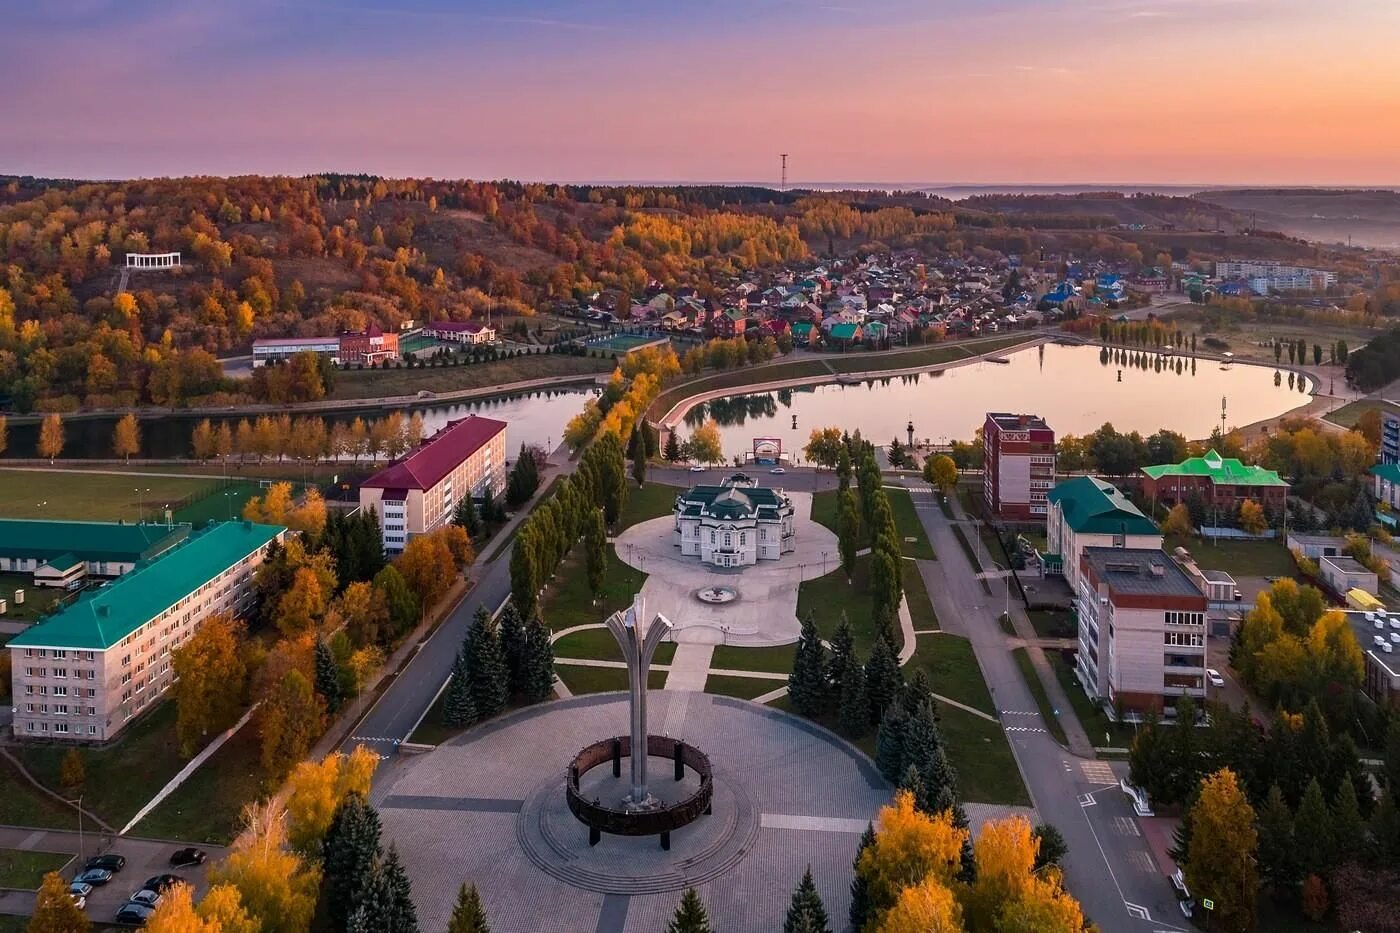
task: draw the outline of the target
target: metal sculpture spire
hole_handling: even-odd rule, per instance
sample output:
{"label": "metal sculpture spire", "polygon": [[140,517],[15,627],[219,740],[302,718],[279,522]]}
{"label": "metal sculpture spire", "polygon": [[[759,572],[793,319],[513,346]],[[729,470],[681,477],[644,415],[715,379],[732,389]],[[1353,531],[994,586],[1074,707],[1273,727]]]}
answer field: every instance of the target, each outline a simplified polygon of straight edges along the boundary
{"label": "metal sculpture spire", "polygon": [[647,786],[648,733],[647,728],[647,694],[648,672],[657,647],[672,629],[672,623],[659,613],[647,620],[642,597],[638,594],[629,608],[612,614],[605,622],[619,644],[627,666],[630,698],[631,790],[627,803],[630,808],[644,809],[653,805]]}

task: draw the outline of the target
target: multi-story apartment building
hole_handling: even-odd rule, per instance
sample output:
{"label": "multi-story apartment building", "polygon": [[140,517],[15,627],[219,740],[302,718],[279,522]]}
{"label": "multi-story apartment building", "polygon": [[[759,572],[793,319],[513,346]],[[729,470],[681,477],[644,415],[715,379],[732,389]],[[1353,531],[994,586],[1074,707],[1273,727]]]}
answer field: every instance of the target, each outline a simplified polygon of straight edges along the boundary
{"label": "multi-story apartment building", "polygon": [[1207,598],[1191,579],[1161,549],[1089,548],[1081,553],[1079,585],[1076,592],[1079,639],[1076,674],[1087,693],[1125,714],[1159,713],[1185,695],[1199,700],[1205,696]]}
{"label": "multi-story apartment building", "polygon": [[1225,458],[1212,449],[1203,456],[1189,458],[1181,463],[1143,467],[1143,495],[1157,502],[1172,504],[1198,497],[1206,508],[1221,513],[1231,512],[1249,499],[1275,510],[1281,510],[1285,506],[1289,484],[1276,472],[1254,465],[1246,465],[1236,458]]}
{"label": "multi-story apartment building", "polygon": [[385,553],[401,553],[410,537],[432,530],[451,521],[455,508],[465,495],[476,499],[502,494],[506,484],[505,442],[506,422],[473,415],[449,423],[425,443],[360,485],[360,507],[376,509],[381,525]]}
{"label": "multi-story apartment building", "polygon": [[152,559],[182,541],[190,533],[190,526],[147,523],[95,522],[0,519],[0,572],[33,574],[36,586],[68,587],[80,584],[86,576],[117,577],[134,569],[138,562]]}
{"label": "multi-story apartment building", "polygon": [[189,638],[201,623],[214,614],[242,615],[251,605],[253,575],[273,541],[281,541],[286,528],[236,521],[215,524],[103,587],[89,590],[76,602],[18,635],[8,643],[12,670],[13,733],[17,737],[103,742],[115,736],[128,722],[155,704],[173,682],[169,652]]}
{"label": "multi-story apartment building", "polygon": [[1389,401],[1383,401],[1380,408],[1381,418],[1381,433],[1379,455],[1379,464],[1395,464],[1400,463],[1400,404]]}
{"label": "multi-story apartment building", "polygon": [[1300,267],[1275,261],[1263,260],[1216,261],[1215,266],[1216,278],[1223,281],[1234,280],[1245,280],[1254,292],[1267,295],[1272,292],[1295,291],[1322,291],[1337,284],[1338,277],[1336,272]]}
{"label": "multi-story apartment building", "polygon": [[1058,483],[1048,494],[1046,573],[1062,573],[1072,591],[1078,591],[1081,553],[1088,547],[1144,548],[1161,549],[1163,537],[1155,524],[1149,519],[1117,488],[1094,477],[1081,476]]}
{"label": "multi-story apartment building", "polygon": [[1041,416],[1004,413],[987,413],[984,428],[984,500],[989,512],[1007,520],[1026,521],[1044,517],[1047,511],[1046,497],[1054,482],[1055,468],[1055,434]]}

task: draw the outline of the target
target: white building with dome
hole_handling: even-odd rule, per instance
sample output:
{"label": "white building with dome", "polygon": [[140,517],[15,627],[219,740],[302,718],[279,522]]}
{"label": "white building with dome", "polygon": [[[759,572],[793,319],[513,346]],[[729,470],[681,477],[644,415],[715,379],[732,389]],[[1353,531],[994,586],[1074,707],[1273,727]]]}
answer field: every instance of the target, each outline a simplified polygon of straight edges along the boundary
{"label": "white building with dome", "polygon": [[674,507],[675,541],[684,556],[697,556],[704,563],[723,568],[750,566],[761,560],[776,560],[795,549],[794,508],[789,497],[780,490],[761,487],[745,473],[731,475],[719,485],[699,485],[678,496]]}

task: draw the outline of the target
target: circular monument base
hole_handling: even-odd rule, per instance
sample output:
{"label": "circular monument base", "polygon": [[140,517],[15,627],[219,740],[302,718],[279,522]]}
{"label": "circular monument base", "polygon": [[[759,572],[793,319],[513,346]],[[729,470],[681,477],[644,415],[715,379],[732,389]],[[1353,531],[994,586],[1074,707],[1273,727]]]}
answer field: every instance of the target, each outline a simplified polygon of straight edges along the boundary
{"label": "circular monument base", "polygon": [[[564,775],[558,775],[540,784],[525,799],[516,822],[517,838],[525,855],[540,870],[572,886],[600,893],[635,895],[676,892],[718,877],[734,866],[752,848],[760,830],[758,807],[736,780],[722,772],[716,772],[710,813],[670,833],[670,851],[662,851],[655,836],[622,836],[603,833],[596,845],[590,845],[589,829],[573,815],[566,800]],[[621,778],[613,778],[609,768],[600,768],[601,775],[591,788],[619,799],[627,794],[629,778],[625,767]],[[671,762],[653,757],[656,774],[650,782],[652,792],[667,800],[671,776],[663,769]]]}
{"label": "circular monument base", "polygon": [[696,590],[694,595],[700,602],[712,605],[725,605],[733,602],[739,598],[738,591],[733,587],[721,585],[712,585]]}

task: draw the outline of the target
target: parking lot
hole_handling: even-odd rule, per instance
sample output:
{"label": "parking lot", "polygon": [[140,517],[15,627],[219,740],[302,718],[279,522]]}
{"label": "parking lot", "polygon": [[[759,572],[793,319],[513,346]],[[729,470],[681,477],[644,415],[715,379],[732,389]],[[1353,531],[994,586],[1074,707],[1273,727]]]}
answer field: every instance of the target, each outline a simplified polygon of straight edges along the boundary
{"label": "parking lot", "polygon": [[[70,881],[81,869],[84,861],[79,856],[80,848],[86,859],[100,854],[115,853],[126,857],[126,864],[106,885],[94,888],[88,900],[86,911],[90,919],[97,923],[108,923],[114,918],[118,910],[147,879],[166,873],[178,875],[195,887],[197,898],[208,888],[206,865],[173,869],[168,862],[175,850],[187,847],[181,843],[123,837],[114,839],[99,833],[85,833],[80,840],[79,833],[0,827],[0,848],[69,854],[73,857],[61,871],[65,879]],[[32,914],[35,892],[0,890],[0,913]],[[227,850],[216,846],[199,846],[208,854],[210,862],[222,857]]]}

